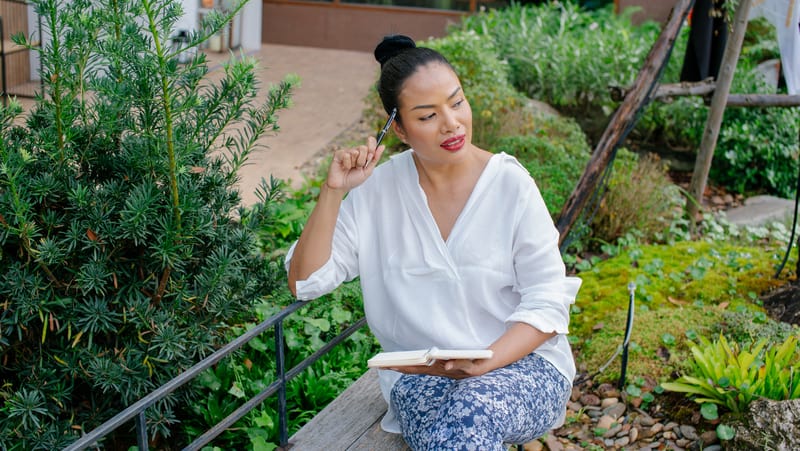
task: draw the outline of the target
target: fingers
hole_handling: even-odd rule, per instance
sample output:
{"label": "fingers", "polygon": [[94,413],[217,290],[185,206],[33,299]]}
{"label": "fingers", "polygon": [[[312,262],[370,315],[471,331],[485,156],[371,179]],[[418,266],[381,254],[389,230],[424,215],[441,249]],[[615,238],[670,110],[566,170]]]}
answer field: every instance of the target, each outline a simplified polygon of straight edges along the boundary
{"label": "fingers", "polygon": [[378,163],[382,154],[386,146],[376,146],[376,141],[374,137],[368,137],[366,145],[362,145],[354,148],[337,151],[337,156],[336,161],[341,165],[342,169],[348,170],[354,168],[367,168],[371,163],[374,167]]}

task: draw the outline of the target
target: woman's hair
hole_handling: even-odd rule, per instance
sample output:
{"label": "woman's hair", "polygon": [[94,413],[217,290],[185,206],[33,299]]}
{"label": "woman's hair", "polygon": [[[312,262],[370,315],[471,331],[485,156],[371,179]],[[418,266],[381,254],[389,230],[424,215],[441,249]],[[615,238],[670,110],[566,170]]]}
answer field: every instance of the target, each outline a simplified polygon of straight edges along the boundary
{"label": "woman's hair", "polygon": [[[417,47],[413,39],[402,35],[391,35],[385,37],[376,47],[374,51],[375,58],[381,65],[380,77],[377,83],[377,90],[385,110],[389,114],[392,109],[398,107],[398,95],[405,81],[420,67],[433,62],[444,64],[452,69],[451,65],[445,57],[433,49],[422,47]],[[396,120],[400,121],[399,114]]]}

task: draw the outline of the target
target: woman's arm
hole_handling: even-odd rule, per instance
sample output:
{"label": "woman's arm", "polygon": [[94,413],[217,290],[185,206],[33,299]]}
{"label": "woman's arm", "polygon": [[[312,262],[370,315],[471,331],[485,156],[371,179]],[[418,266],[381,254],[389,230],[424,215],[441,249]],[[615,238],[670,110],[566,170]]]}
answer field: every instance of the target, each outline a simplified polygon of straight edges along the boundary
{"label": "woman's arm", "polygon": [[289,288],[293,295],[297,295],[296,285],[298,281],[305,280],[328,261],[331,255],[333,236],[342,201],[347,192],[364,182],[371,174],[380,158],[385,146],[376,146],[375,137],[368,137],[367,144],[351,149],[342,149],[335,152],[328,173],[327,178],[321,189],[319,198],[299,238],[289,263],[288,280]]}
{"label": "woman's arm", "polygon": [[307,279],[311,274],[324,265],[330,257],[334,231],[340,206],[346,192],[341,189],[330,188],[326,182],[322,186],[318,200],[298,240],[291,258],[288,274],[288,281],[290,290],[296,297],[296,281]]}

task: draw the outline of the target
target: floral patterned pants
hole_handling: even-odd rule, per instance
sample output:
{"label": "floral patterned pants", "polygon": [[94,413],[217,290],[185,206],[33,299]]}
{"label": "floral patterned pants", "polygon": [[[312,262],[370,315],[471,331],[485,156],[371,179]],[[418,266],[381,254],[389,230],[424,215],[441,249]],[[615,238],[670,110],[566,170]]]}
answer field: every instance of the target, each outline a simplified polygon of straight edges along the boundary
{"label": "floral patterned pants", "polygon": [[571,383],[544,358],[533,353],[518,361],[480,376],[458,380],[429,375],[403,375],[392,389],[391,400],[398,414],[404,439],[414,451],[472,450],[479,451],[505,450],[506,443],[525,443],[545,434],[565,411],[565,405],[571,392]]}

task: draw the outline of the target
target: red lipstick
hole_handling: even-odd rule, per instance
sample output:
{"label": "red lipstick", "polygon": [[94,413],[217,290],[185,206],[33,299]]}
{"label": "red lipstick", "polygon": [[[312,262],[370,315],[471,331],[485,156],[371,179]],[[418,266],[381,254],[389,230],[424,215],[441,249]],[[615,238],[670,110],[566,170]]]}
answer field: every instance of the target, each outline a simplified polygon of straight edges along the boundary
{"label": "red lipstick", "polygon": [[465,144],[465,135],[460,135],[453,137],[446,140],[439,145],[446,150],[453,152],[461,149]]}

